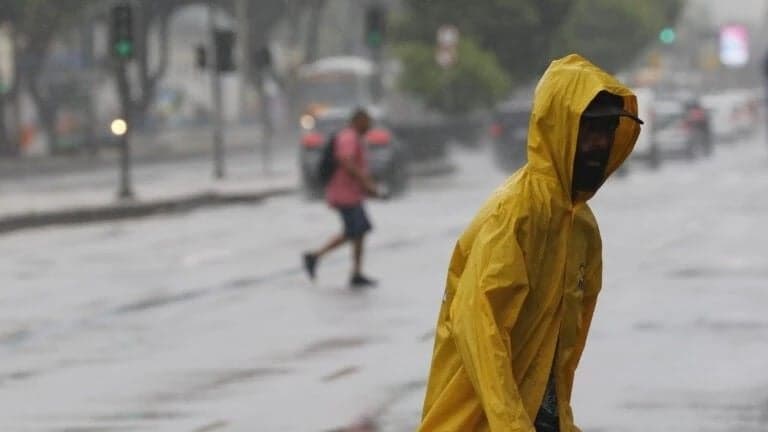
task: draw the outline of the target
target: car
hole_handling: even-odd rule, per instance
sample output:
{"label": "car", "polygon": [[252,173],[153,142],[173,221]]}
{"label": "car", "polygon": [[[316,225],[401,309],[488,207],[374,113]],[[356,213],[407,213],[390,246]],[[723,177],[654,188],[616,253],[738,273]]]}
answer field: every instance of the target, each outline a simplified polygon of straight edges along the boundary
{"label": "car", "polygon": [[[389,128],[384,125],[377,125],[374,120],[374,126],[363,138],[363,142],[366,147],[368,164],[371,175],[377,183],[385,196],[393,196],[403,193],[407,186],[409,177],[408,161],[403,147]],[[323,197],[324,187],[319,178],[319,168],[325,146],[332,135],[345,127],[348,120],[348,113],[345,111],[337,113],[326,113],[322,116],[304,124],[305,129],[302,134],[299,155],[299,163],[303,190],[306,197],[311,198]]]}
{"label": "car", "polygon": [[658,167],[660,163],[659,153],[654,138],[654,109],[655,93],[653,89],[646,87],[632,89],[637,98],[638,110],[638,116],[645,122],[641,128],[641,132],[637,140],[631,155],[631,160],[636,161],[640,161],[646,163],[652,168]]}
{"label": "car", "polygon": [[697,146],[696,150],[702,155],[707,156],[711,155],[713,150],[713,141],[711,129],[711,122],[709,114],[703,106],[699,97],[692,96],[684,101],[686,116],[685,121],[691,131],[693,141]]}
{"label": "car", "polygon": [[702,155],[706,156],[712,153],[712,143],[708,115],[694,95],[666,94],[656,98],[654,104],[654,119],[653,140],[660,157],[681,157],[692,159]]}
{"label": "car", "polygon": [[709,113],[713,139],[720,143],[732,142],[742,138],[747,137],[756,132],[758,123],[758,99],[747,92],[738,90],[729,90],[708,94],[702,97],[702,107]]}
{"label": "car", "polygon": [[526,163],[527,159],[527,145],[528,129],[531,113],[531,101],[526,99],[509,101],[497,107],[493,115],[488,131],[492,148],[492,153],[497,166],[504,171],[513,171]]}

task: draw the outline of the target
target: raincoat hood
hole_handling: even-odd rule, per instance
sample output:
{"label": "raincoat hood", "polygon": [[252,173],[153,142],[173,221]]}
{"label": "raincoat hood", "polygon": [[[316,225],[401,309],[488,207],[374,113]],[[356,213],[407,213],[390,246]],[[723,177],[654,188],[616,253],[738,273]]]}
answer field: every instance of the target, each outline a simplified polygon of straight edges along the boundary
{"label": "raincoat hood", "polygon": [[[623,108],[636,116],[638,111],[636,97],[631,91],[612,76],[577,54],[573,54],[551,63],[536,87],[528,136],[528,167],[535,173],[551,177],[557,180],[563,194],[570,198],[572,189],[573,169],[581,116],[589,104],[599,92],[604,91],[623,98]],[[621,117],[612,148],[606,172],[606,178],[616,170],[630,154],[640,131],[640,125],[631,118]]]}

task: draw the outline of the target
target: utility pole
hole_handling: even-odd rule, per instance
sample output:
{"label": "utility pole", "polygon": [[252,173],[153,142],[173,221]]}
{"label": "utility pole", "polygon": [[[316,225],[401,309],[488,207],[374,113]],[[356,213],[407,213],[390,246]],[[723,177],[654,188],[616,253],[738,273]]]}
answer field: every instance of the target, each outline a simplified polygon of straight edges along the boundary
{"label": "utility pole", "polygon": [[251,92],[253,81],[252,54],[250,25],[249,21],[250,15],[250,0],[237,0],[236,6],[238,31],[237,32],[240,43],[240,80],[241,90],[239,93],[239,113],[241,122],[245,119],[247,111],[247,103]]}
{"label": "utility pole", "polygon": [[213,124],[213,144],[214,166],[214,177],[217,179],[223,179],[225,175],[222,105],[222,95],[219,64],[220,64],[216,38],[215,17],[215,8],[212,0],[208,1],[208,19],[211,59],[211,85],[213,104],[212,108]]}
{"label": "utility pole", "polygon": [[264,84],[266,73],[266,67],[261,67],[257,73],[257,91],[259,96],[260,106],[260,113],[262,128],[263,129],[262,136],[261,151],[262,155],[262,172],[266,175],[271,174],[272,154],[272,149],[273,127],[270,115],[270,107],[267,98],[268,96],[264,88]]}
{"label": "utility pole", "polygon": [[133,11],[133,4],[129,2],[122,2],[113,7],[111,13],[111,21],[110,50],[114,60],[118,91],[121,104],[122,118],[113,120],[111,127],[113,134],[120,138],[120,185],[118,191],[118,199],[123,200],[134,199],[134,194],[132,188],[130,134],[132,125],[131,120],[131,98],[130,85],[127,74],[127,64],[135,55]]}
{"label": "utility pole", "polygon": [[122,118],[114,120],[111,126],[112,133],[120,138],[120,185],[118,191],[118,199],[123,200],[129,200],[135,197],[132,187],[132,163],[130,141],[130,136],[132,123],[130,95],[130,89],[124,61],[120,60],[117,73],[118,89],[121,100],[121,104]]}

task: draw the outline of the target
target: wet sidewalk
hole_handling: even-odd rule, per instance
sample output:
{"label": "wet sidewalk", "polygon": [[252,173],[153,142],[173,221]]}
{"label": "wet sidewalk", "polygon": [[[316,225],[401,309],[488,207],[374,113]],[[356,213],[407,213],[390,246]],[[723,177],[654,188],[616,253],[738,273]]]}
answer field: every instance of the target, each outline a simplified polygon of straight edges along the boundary
{"label": "wet sidewalk", "polygon": [[103,158],[84,166],[73,165],[72,160],[43,161],[32,164],[27,161],[18,161],[26,165],[23,173],[4,177],[0,183],[0,233],[49,225],[78,223],[146,216],[154,214],[189,210],[202,206],[257,201],[270,196],[295,192],[298,184],[298,172],[296,164],[296,144],[287,136],[278,136],[273,142],[267,168],[265,158],[258,146],[236,141],[228,143],[225,165],[226,175],[224,179],[213,179],[213,157],[205,152],[206,136],[190,144],[190,140],[178,143],[178,150],[166,145],[161,157],[155,158],[145,156],[137,158],[133,166],[131,186],[135,198],[127,200],[117,198],[121,178],[117,159],[111,163]]}

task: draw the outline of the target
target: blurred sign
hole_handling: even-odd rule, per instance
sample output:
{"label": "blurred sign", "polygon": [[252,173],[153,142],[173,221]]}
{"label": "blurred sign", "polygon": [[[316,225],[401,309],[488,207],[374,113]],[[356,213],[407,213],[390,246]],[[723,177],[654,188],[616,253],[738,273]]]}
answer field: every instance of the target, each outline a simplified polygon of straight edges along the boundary
{"label": "blurred sign", "polygon": [[454,47],[454,48],[458,45],[459,39],[459,34],[458,30],[455,26],[451,25],[443,25],[438,29],[437,36],[437,40],[438,46],[446,48]]}
{"label": "blurred sign", "polygon": [[749,61],[749,39],[748,32],[745,26],[741,25],[727,25],[720,28],[720,62],[725,66],[735,68],[744,67]]}
{"label": "blurred sign", "polygon": [[435,60],[441,67],[446,68],[453,66],[458,61],[458,46],[460,37],[459,32],[457,27],[453,25],[443,25],[439,27],[436,35],[437,45],[435,56]]}

